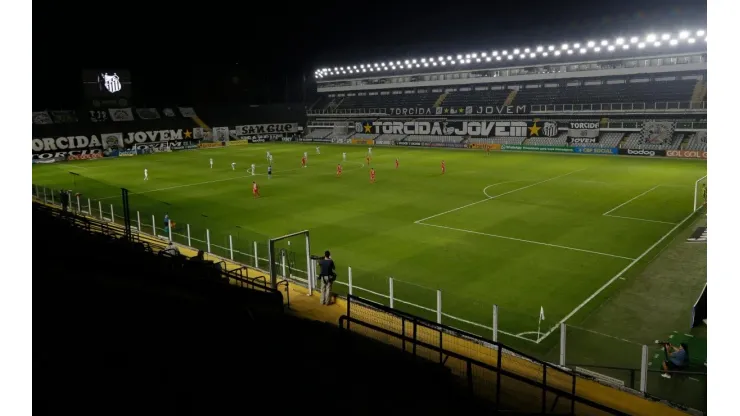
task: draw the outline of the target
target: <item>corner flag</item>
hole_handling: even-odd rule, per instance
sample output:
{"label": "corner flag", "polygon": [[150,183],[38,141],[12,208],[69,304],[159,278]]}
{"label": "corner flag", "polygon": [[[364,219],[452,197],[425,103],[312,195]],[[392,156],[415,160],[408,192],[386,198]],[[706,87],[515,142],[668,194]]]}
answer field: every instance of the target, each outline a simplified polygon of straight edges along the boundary
{"label": "corner flag", "polygon": [[541,320],[545,320],[544,309],[541,305],[540,317],[538,318]]}

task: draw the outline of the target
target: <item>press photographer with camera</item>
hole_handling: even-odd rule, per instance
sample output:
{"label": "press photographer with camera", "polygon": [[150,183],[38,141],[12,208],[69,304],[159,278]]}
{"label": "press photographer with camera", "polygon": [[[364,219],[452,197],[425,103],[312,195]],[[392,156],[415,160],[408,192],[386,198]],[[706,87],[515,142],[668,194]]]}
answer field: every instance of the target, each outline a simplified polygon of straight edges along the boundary
{"label": "press photographer with camera", "polygon": [[319,276],[321,283],[321,305],[329,305],[331,300],[331,290],[333,282],[336,280],[337,275],[335,271],[335,265],[330,253],[327,249],[324,254],[324,258],[318,261],[321,269]]}

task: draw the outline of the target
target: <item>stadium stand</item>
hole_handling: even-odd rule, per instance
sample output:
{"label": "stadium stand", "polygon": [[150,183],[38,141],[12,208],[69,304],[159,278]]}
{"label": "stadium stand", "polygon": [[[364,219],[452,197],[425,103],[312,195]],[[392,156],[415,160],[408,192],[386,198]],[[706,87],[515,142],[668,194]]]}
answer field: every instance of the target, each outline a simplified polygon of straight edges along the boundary
{"label": "stadium stand", "polygon": [[653,144],[645,143],[641,134],[639,133],[632,133],[627,137],[626,141],[622,144],[621,148],[639,148],[649,150],[669,150],[678,149],[685,135],[676,133],[672,136],[670,142],[661,144]]}
{"label": "stadium stand", "polygon": [[400,141],[404,139],[407,135],[399,134],[382,134],[378,136],[376,140],[385,141]]}
{"label": "stadium stand", "polygon": [[547,138],[549,137],[531,137],[524,142],[527,144],[534,145],[557,146],[566,146],[567,144],[566,139],[567,141],[567,132],[563,132],[557,137]]}
{"label": "stadium stand", "polygon": [[351,135],[351,138],[356,139],[361,139],[366,140],[375,139],[379,136],[376,134],[360,133],[356,133]]}
{"label": "stadium stand", "polygon": [[707,146],[706,135],[693,134],[690,138],[688,143],[685,150],[696,150],[707,151]]}
{"label": "stadium stand", "polygon": [[479,90],[480,86],[476,90],[466,91],[461,91],[449,92],[442,104],[446,106],[489,105],[503,105],[511,90],[507,89],[488,90],[486,86],[484,90]]}
{"label": "stadium stand", "polygon": [[[624,77],[613,79],[609,78],[554,82],[510,83],[504,86],[497,85],[480,87],[460,87],[458,91],[451,89],[444,93],[421,92],[411,89],[383,91],[379,93],[347,93],[345,97],[334,97],[335,100],[341,100],[338,109],[354,109],[408,107],[461,106],[492,105],[504,105],[512,90],[518,90],[510,104],[582,104],[605,103],[645,103],[649,105],[658,102],[688,102],[695,98],[696,79],[680,79],[680,77],[670,75],[653,79],[638,77],[629,79]],[[323,109],[329,109],[328,104]]]}
{"label": "stadium stand", "polygon": [[370,108],[411,107],[415,106],[422,107],[432,107],[441,94],[425,92],[420,93],[415,90],[394,90],[392,91],[386,91],[379,93],[358,93],[355,95],[347,95],[341,102],[337,108],[343,109],[354,108]]}
{"label": "stadium stand", "polygon": [[314,130],[307,134],[306,137],[309,138],[313,139],[324,138],[333,133],[333,130],[329,129],[314,129]]}
{"label": "stadium stand", "polygon": [[[161,254],[147,244],[126,242],[111,234],[106,224],[74,216],[33,203],[33,241],[46,247],[44,261],[34,263],[34,295],[46,312],[36,316],[37,341],[34,350],[34,371],[41,375],[34,398],[35,409],[42,413],[72,411],[76,414],[129,414],[143,410],[167,413],[212,414],[269,406],[281,413],[304,412],[322,393],[330,396],[321,404],[338,409],[361,409],[360,413],[371,414],[385,413],[490,412],[490,406],[473,397],[446,368],[369,339],[342,331],[334,324],[299,319],[284,313],[281,293],[267,289],[256,290],[229,285],[217,265]],[[419,400],[419,393],[434,400]]]}

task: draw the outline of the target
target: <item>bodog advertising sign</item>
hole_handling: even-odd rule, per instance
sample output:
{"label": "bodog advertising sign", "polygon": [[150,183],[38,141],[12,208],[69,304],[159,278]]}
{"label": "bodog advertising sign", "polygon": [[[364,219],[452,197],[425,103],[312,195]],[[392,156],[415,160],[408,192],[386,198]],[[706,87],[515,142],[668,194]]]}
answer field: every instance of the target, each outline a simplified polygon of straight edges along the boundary
{"label": "bodog advertising sign", "polygon": [[351,141],[352,144],[370,145],[374,145],[375,141],[372,139],[358,139],[352,138]]}
{"label": "bodog advertising sign", "polygon": [[502,147],[500,143],[472,143],[468,146],[472,149],[478,149],[489,150],[498,151],[502,150]]}
{"label": "bodog advertising sign", "polygon": [[707,152],[698,150],[666,150],[666,156],[669,157],[684,158],[707,159]]}

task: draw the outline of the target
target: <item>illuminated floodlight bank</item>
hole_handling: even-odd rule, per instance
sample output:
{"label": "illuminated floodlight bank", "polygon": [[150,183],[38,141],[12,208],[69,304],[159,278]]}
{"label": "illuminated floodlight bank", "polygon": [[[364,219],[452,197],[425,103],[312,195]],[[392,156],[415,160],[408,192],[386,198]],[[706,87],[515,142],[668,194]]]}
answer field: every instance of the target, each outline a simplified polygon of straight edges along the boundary
{"label": "illuminated floodlight bank", "polygon": [[578,42],[570,43],[539,45],[529,47],[523,46],[514,48],[510,54],[508,50],[497,51],[468,52],[452,55],[433,57],[427,57],[377,63],[370,63],[357,65],[316,69],[315,74],[316,79],[331,76],[370,72],[393,71],[400,71],[423,67],[454,65],[472,65],[492,62],[494,58],[500,62],[505,56],[507,60],[520,59],[548,58],[577,53],[584,55],[591,53],[599,54],[604,51],[613,52],[618,49],[625,51],[630,50],[632,46],[642,50],[646,48],[664,48],[673,50],[681,45],[693,45],[700,41],[707,42],[706,30],[702,29],[695,30],[683,29],[674,33],[647,33],[641,36],[621,36],[611,39],[589,40],[582,44]]}

